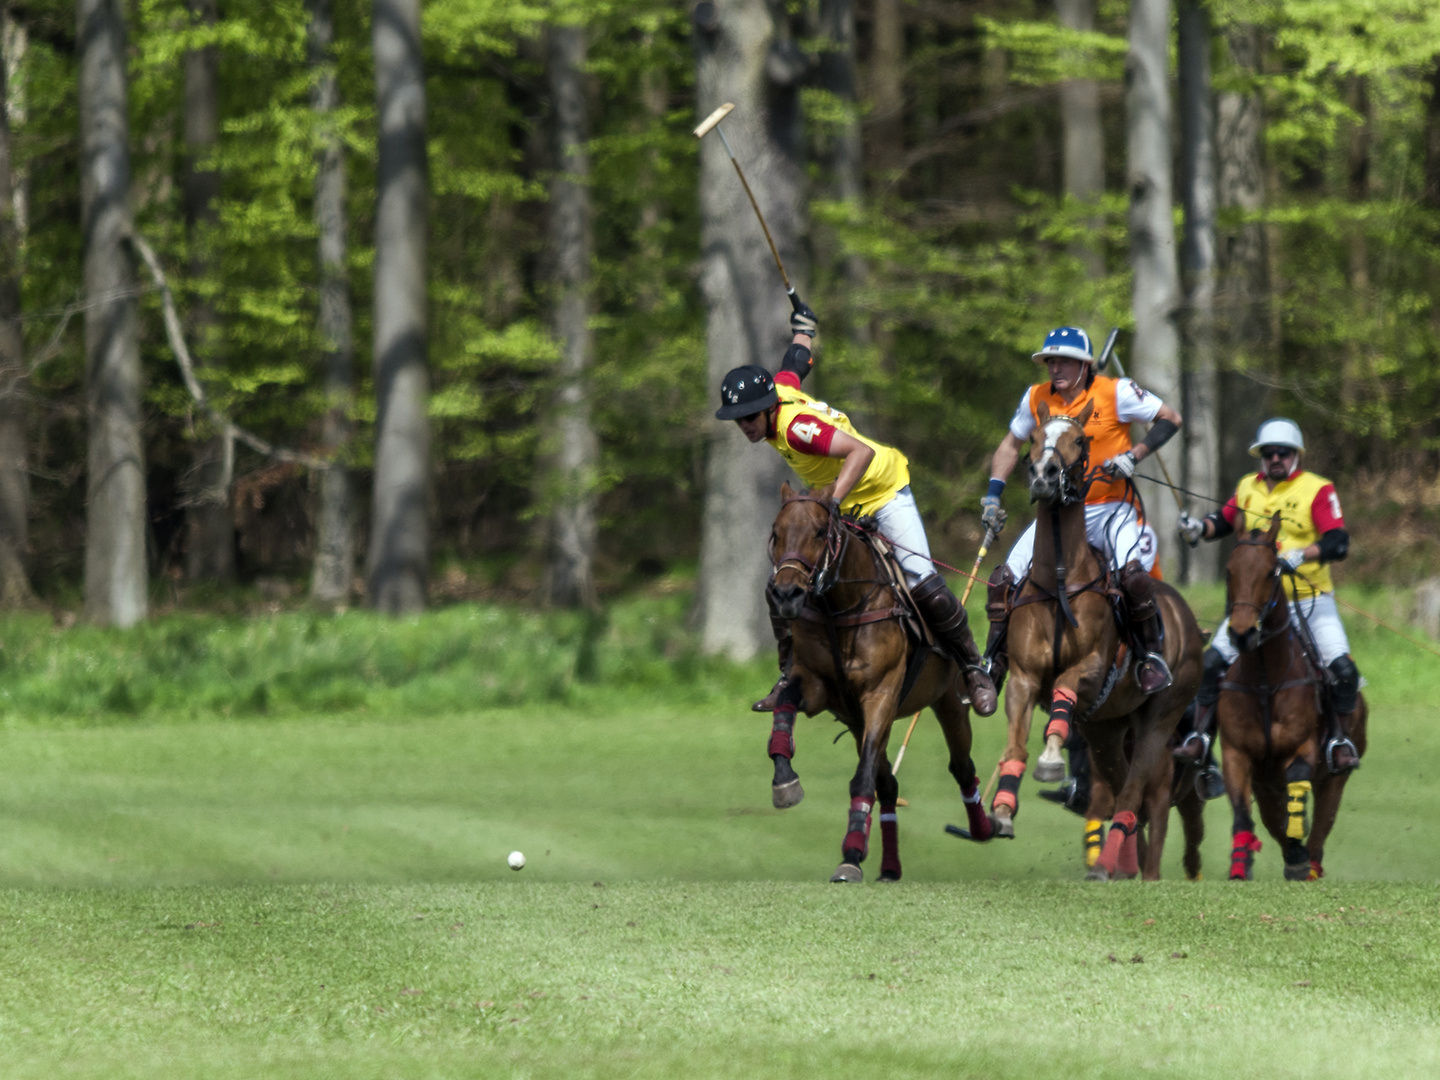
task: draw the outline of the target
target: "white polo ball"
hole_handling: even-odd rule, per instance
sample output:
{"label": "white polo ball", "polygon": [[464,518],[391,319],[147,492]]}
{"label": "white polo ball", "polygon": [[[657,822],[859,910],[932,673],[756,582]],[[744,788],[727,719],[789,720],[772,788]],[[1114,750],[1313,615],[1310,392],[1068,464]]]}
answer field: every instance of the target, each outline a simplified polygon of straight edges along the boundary
{"label": "white polo ball", "polygon": [[510,853],[507,859],[507,863],[512,870],[519,871],[526,865],[526,859],[523,853],[517,850]]}

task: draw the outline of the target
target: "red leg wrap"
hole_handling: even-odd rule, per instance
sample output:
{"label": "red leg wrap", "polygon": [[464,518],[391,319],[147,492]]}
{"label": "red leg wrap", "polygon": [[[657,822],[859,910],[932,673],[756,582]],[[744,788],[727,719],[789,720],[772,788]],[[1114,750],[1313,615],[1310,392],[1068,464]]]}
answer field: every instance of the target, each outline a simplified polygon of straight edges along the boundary
{"label": "red leg wrap", "polygon": [[782,707],[776,709],[773,714],[772,730],[767,751],[767,756],[781,755],[788,759],[792,759],[795,752],[793,729],[796,712],[795,707]]}
{"label": "red leg wrap", "polygon": [[961,793],[965,806],[969,831],[976,840],[988,840],[993,834],[993,825],[989,815],[984,811],[977,776],[961,787]]}
{"label": "red leg wrap", "polygon": [[1312,859],[1310,863],[1311,868],[1310,873],[1310,880],[1318,880],[1324,877],[1324,873],[1323,868],[1320,862]]}
{"label": "red leg wrap", "polygon": [[871,800],[860,797],[851,800],[847,833],[842,844],[842,859],[848,850],[856,850],[860,852],[859,858],[863,860],[868,852],[868,843],[871,826]]}
{"label": "red leg wrap", "polygon": [[1253,861],[1253,854],[1262,849],[1262,842],[1252,831],[1241,830],[1234,833],[1229,880],[1249,880]]}
{"label": "red leg wrap", "polygon": [[1138,860],[1138,829],[1130,831],[1125,838],[1120,850],[1118,866],[1118,872],[1121,877],[1133,877],[1138,875],[1140,870]]}
{"label": "red leg wrap", "polygon": [[[1113,818],[1105,840],[1102,852],[1097,863],[1110,876],[1131,876],[1139,870],[1134,854],[1134,834],[1136,826],[1136,815],[1131,812],[1118,812]],[[1135,865],[1135,869],[1130,870],[1126,868],[1124,849],[1127,844],[1131,845],[1132,852],[1129,862]]]}
{"label": "red leg wrap", "polygon": [[1075,692],[1066,688],[1058,688],[1054,691],[1050,716],[1044,735],[1047,742],[1052,735],[1058,735],[1062,741],[1068,738],[1072,724],[1074,706],[1078,698]]}
{"label": "red leg wrap", "polygon": [[898,852],[898,820],[895,804],[882,804],[880,816],[882,839],[882,857],[881,872],[891,874],[898,880],[902,873],[901,861]]}

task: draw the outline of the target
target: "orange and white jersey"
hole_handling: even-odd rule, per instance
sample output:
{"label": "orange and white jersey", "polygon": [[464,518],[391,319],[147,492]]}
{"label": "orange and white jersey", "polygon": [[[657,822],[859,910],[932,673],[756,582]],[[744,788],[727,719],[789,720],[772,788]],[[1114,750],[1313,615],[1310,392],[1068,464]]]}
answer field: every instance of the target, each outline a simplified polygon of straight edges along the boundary
{"label": "orange and white jersey", "polygon": [[[1090,463],[1094,466],[1131,449],[1133,445],[1130,427],[1131,422],[1153,422],[1163,404],[1157,396],[1148,392],[1129,379],[1096,376],[1090,385],[1068,404],[1048,381],[1030,387],[1023,396],[1008,429],[1020,441],[1029,441],[1039,426],[1038,405],[1044,400],[1052,415],[1076,416],[1089,404],[1093,404],[1093,410],[1084,430],[1090,439]],[[1099,476],[1092,483],[1086,497],[1087,505],[1124,501],[1126,496],[1124,479]]]}

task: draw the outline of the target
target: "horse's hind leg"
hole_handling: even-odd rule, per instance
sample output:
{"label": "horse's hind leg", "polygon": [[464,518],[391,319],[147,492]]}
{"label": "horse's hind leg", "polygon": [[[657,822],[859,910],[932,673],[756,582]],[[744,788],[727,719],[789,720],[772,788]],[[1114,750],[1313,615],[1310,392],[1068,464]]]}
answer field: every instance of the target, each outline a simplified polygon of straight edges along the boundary
{"label": "horse's hind leg", "polygon": [[[1314,788],[1314,817],[1309,842],[1312,881],[1324,876],[1323,861],[1325,843],[1337,817],[1339,807],[1350,773],[1332,774],[1322,770]],[[1350,737],[1362,759],[1367,747],[1367,729],[1368,709],[1362,693],[1358,708],[1350,722]]]}
{"label": "horse's hind leg", "polygon": [[954,690],[948,690],[932,706],[945,739],[949,753],[949,770],[959,786],[966,812],[969,838],[983,843],[995,834],[994,823],[983,807],[978,775],[971,754],[973,736],[968,710]]}
{"label": "horse's hind leg", "polygon": [[1201,881],[1201,846],[1204,836],[1204,812],[1205,800],[1196,792],[1191,771],[1187,769],[1182,779],[1180,790],[1175,800],[1175,806],[1180,816],[1185,843],[1183,865],[1187,881]]}
{"label": "horse's hind leg", "polygon": [[1137,834],[1137,842],[1142,870],[1142,879],[1146,881],[1159,881],[1161,876],[1160,866],[1165,840],[1167,835],[1174,773],[1174,759],[1168,753],[1160,755],[1145,793],[1145,810],[1149,825],[1144,834]]}
{"label": "horse's hind leg", "polygon": [[796,806],[804,797],[803,787],[791,764],[795,749],[793,730],[802,694],[802,679],[791,679],[782,689],[772,717],[772,730],[767,751],[774,764],[774,776],[772,782],[772,804],[777,810]]}

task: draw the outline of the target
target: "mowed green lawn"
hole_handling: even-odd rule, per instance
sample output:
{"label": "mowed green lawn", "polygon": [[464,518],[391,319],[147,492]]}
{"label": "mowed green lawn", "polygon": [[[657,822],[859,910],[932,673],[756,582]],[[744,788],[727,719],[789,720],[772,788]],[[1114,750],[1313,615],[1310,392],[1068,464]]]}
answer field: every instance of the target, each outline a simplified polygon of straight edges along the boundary
{"label": "mowed green lawn", "polygon": [[[1210,803],[1205,882],[1184,883],[1172,841],[1161,885],[1081,883],[1079,819],[1023,790],[1017,840],[976,847],[943,835],[944,822],[964,819],[933,720],[923,718],[902,771],[904,882],[832,887],[855,753],[833,722],[801,720],[797,764],[809,795],[783,814],[769,808],[768,720],[743,711],[758,673],[737,681],[733,710],[602,688],[568,704],[412,719],[396,716],[78,726],[14,725],[0,736],[0,1077],[816,1076],[1433,1076],[1440,1072],[1440,803],[1434,783],[1440,740],[1429,703],[1440,689],[1434,658],[1395,638],[1351,625],[1373,705],[1371,749],[1351,784],[1320,884],[1286,884],[1268,837],[1252,884],[1224,882],[1230,812]],[[999,720],[977,720],[977,761],[987,776],[1002,743]],[[503,862],[513,848],[530,858],[518,875]]]}

